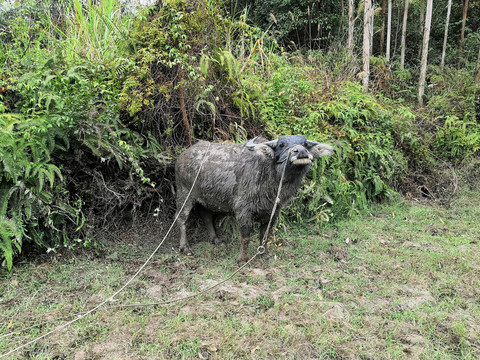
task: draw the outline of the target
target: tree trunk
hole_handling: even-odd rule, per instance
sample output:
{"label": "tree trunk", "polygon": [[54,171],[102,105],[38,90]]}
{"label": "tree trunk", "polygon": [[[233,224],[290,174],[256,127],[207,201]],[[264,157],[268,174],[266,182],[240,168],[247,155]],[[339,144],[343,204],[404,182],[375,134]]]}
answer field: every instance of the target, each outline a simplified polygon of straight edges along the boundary
{"label": "tree trunk", "polygon": [[464,51],[465,33],[466,21],[468,8],[469,2],[469,0],[465,0],[464,7],[463,15],[462,20],[462,24],[460,38],[460,59],[462,60],[464,55]]}
{"label": "tree trunk", "polygon": [[418,96],[418,101],[420,106],[423,106],[423,98],[425,87],[426,74],[428,53],[428,49],[430,32],[432,13],[433,4],[433,0],[427,0],[427,5],[426,12],[424,33],[422,50],[420,74]]}
{"label": "tree trunk", "polygon": [[354,12],[354,0],[348,0],[348,20],[349,24],[348,29],[348,38],[347,47],[349,56],[353,56],[354,38],[353,36],[354,34],[355,17]]}
{"label": "tree trunk", "polygon": [[[345,16],[345,11],[344,0],[341,0],[341,16],[340,25],[340,29],[339,33],[341,37],[343,36],[344,32]],[[312,15],[313,13],[313,11],[312,10]],[[313,9],[313,5],[314,6],[313,4],[312,9]]]}
{"label": "tree trunk", "polygon": [[443,70],[445,63],[445,58],[447,42],[448,34],[448,30],[450,17],[452,0],[450,0],[448,1],[447,10],[447,14],[445,28],[444,38],[442,51],[441,62],[441,69]]}
{"label": "tree trunk", "polygon": [[374,26],[374,10],[375,6],[374,4],[374,0],[372,0],[371,9],[372,7],[372,13],[370,21],[370,52],[369,50],[370,56],[373,54],[373,44]]}
{"label": "tree trunk", "polygon": [[382,0],[382,8],[381,12],[382,16],[382,28],[380,36],[380,56],[383,56],[384,54],[385,34],[385,28],[386,24],[385,20],[386,4],[386,0]]}
{"label": "tree trunk", "polygon": [[403,21],[402,33],[401,46],[401,54],[400,65],[402,69],[404,68],[405,56],[406,40],[407,20],[408,16],[409,0],[405,0],[405,5]]}
{"label": "tree trunk", "polygon": [[387,61],[390,61],[390,57],[391,39],[391,28],[392,8],[392,0],[388,0],[388,13],[387,26],[387,30],[386,57]]}
{"label": "tree trunk", "polygon": [[[309,4],[307,9],[308,11],[308,32],[309,40],[308,38],[309,44],[309,49],[312,50],[312,41],[311,24],[312,26],[311,19],[311,13],[310,4]],[[342,2],[343,4],[343,1]],[[312,8],[313,10],[313,7]]]}
{"label": "tree trunk", "polygon": [[[420,37],[422,37],[423,39],[424,29],[425,11],[425,4],[424,0],[421,0],[421,4],[420,21],[419,29]],[[421,57],[422,47],[419,47],[418,57]]]}
{"label": "tree trunk", "polygon": [[[182,118],[184,123],[185,129],[186,132],[188,136],[189,144],[191,144],[192,140],[192,134],[189,120],[188,119],[186,108],[183,85],[179,85],[179,101],[182,114]],[[177,70],[178,82],[181,82],[183,77],[183,76],[180,65],[179,67],[178,65]]]}
{"label": "tree trunk", "polygon": [[372,16],[372,0],[364,0],[364,15],[363,38],[363,73],[362,80],[365,91],[368,91],[370,70],[370,46],[371,34],[370,36],[371,27],[370,23]]}

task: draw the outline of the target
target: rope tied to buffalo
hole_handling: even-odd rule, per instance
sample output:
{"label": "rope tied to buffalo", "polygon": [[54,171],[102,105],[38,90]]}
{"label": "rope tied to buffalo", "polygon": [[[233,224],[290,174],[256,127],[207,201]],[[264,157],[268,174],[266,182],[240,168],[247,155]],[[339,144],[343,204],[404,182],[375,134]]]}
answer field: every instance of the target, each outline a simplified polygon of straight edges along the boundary
{"label": "rope tied to buffalo", "polygon": [[[181,208],[178,210],[174,220],[162,240],[143,264],[142,264],[131,278],[112,295],[85,313],[77,314],[74,319],[60,325],[40,336],[11,350],[6,353],[0,355],[0,359],[4,358],[54,333],[64,329],[76,322],[95,312],[105,305],[116,301],[115,297],[120,293],[137,277],[158,251],[169,235],[178,219],[180,213],[185,206],[194,188],[210,149],[211,143],[209,143],[193,183]],[[166,300],[161,302],[118,305],[111,307],[114,308],[137,307],[164,305],[175,303],[192,299],[208,292],[218,287],[231,279],[251,263],[257,257],[265,253],[268,235],[272,224],[275,213],[280,202],[280,196],[286,168],[286,163],[283,168],[276,196],[268,224],[261,243],[252,257],[226,278],[219,282],[194,294],[175,299]],[[22,331],[17,331],[10,334],[17,334]],[[23,330],[27,330],[36,326],[32,326]],[[37,326],[46,325],[44,323]],[[2,337],[10,335],[7,334]]]}
{"label": "rope tied to buffalo", "polygon": [[198,292],[194,294],[174,299],[167,300],[159,302],[147,303],[138,303],[132,304],[120,305],[114,306],[119,308],[132,307],[139,307],[156,306],[170,304],[183,301],[189,300],[193,298],[197,297],[210,291],[220,286],[230,280],[241,271],[246,267],[257,257],[265,253],[267,244],[268,234],[271,227],[276,210],[280,201],[280,197],[286,166],[284,166],[282,172],[276,196],[268,224],[261,243],[257,248],[257,250],[255,254],[230,275],[221,281]]}

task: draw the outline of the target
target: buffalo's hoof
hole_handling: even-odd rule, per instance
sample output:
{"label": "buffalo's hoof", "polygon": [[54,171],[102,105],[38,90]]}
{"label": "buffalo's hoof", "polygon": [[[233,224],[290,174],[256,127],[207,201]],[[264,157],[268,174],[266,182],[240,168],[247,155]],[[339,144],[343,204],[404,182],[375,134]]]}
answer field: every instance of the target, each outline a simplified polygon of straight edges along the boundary
{"label": "buffalo's hoof", "polygon": [[193,251],[189,248],[188,247],[186,248],[180,248],[180,252],[187,256],[194,256],[194,255]]}

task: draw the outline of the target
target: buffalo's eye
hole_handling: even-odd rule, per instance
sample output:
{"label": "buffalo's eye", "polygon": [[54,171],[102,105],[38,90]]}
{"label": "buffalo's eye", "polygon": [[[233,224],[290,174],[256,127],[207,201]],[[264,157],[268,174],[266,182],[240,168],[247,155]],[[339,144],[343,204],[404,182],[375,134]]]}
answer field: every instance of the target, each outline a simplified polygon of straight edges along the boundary
{"label": "buffalo's eye", "polygon": [[303,145],[305,147],[309,146],[308,145],[306,141]]}
{"label": "buffalo's eye", "polygon": [[284,142],[283,144],[282,142],[279,146],[282,148],[285,146]]}

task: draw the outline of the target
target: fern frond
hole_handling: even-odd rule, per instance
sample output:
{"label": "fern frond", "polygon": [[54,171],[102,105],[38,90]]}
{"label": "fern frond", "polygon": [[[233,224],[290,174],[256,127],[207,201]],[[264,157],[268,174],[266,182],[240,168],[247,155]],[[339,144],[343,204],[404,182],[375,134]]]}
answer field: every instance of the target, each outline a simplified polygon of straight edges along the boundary
{"label": "fern frond", "polygon": [[13,259],[14,251],[12,242],[12,238],[16,238],[16,227],[14,223],[10,220],[4,217],[0,217],[0,246],[1,254],[4,258],[6,262],[8,270],[11,270],[13,263]]}

